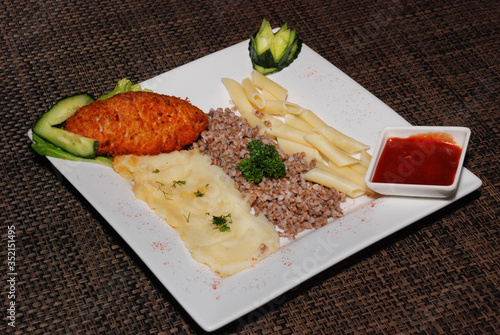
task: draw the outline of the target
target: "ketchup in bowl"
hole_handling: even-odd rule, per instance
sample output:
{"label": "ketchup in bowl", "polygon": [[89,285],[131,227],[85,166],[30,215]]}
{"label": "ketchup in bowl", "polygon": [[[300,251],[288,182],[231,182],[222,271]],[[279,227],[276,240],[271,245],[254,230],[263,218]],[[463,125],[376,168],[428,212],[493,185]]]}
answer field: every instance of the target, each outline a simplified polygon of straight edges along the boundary
{"label": "ketchup in bowl", "polygon": [[471,129],[464,127],[428,126],[386,126],[381,132],[374,149],[373,157],[370,162],[364,180],[368,188],[381,195],[441,198],[452,197],[458,188]]}
{"label": "ketchup in bowl", "polygon": [[412,184],[425,185],[449,185],[453,184],[458,165],[460,161],[462,150],[454,141],[451,135],[444,133],[421,133],[404,138],[394,137],[388,138],[380,157],[372,179],[373,182],[386,183]]}

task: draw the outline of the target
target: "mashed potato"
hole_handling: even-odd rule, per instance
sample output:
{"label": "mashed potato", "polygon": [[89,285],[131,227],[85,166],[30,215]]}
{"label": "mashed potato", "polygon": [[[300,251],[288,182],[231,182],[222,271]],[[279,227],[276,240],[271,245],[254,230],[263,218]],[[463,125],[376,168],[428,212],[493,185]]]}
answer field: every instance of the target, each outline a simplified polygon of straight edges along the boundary
{"label": "mashed potato", "polygon": [[[197,149],[188,151],[181,151],[153,156],[142,156],[128,155],[115,157],[113,167],[121,175],[133,183],[132,189],[138,199],[145,201],[158,215],[177,231],[195,260],[208,266],[215,272],[223,276],[230,276],[259,262],[273,253],[279,248],[279,237],[272,224],[262,215],[254,216],[248,203],[237,189],[233,180],[219,167],[211,164],[210,158],[201,154]],[[221,229],[221,225],[215,225],[219,221],[224,221],[229,230]]]}

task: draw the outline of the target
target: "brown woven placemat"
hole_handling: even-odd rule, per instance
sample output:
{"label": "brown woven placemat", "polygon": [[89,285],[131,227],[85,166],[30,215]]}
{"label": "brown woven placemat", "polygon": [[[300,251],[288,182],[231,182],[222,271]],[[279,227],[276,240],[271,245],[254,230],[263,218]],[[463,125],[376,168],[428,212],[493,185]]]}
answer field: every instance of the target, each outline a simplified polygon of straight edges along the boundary
{"label": "brown woven placemat", "polygon": [[[471,127],[472,135],[465,166],[484,181],[480,190],[368,248],[221,329],[221,333],[300,334],[319,333],[457,334],[499,333],[499,174],[499,27],[499,2],[473,1],[361,1],[343,2],[315,1],[285,2],[256,0],[249,3],[238,1],[145,1],[101,1],[1,2],[0,7],[1,50],[0,57],[1,130],[0,143],[0,209],[3,312],[0,333],[35,334],[59,333],[116,334],[199,334],[204,333],[99,214],[43,159],[32,153],[26,134],[36,119],[60,97],[86,91],[98,95],[109,90],[120,77],[139,82],[246,39],[265,15],[277,26],[288,20],[310,46],[415,125],[455,125]],[[8,283],[9,231],[15,231],[15,286]],[[9,302],[16,302],[15,328],[9,325]]]}

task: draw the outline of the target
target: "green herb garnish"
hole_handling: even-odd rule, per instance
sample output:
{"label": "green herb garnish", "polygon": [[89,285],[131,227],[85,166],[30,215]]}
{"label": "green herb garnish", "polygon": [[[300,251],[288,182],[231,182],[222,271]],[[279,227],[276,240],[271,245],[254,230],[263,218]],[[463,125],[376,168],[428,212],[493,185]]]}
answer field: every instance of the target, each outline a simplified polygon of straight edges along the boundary
{"label": "green herb garnish", "polygon": [[217,229],[222,232],[230,231],[230,227],[227,225],[232,223],[231,213],[227,214],[228,215],[214,216],[212,218],[212,222],[215,227],[213,229]]}
{"label": "green herb garnish", "polygon": [[185,185],[186,183],[186,181],[184,180],[181,180],[177,181],[173,181],[172,186],[173,187],[175,188],[177,185]]}
{"label": "green herb garnish", "polygon": [[[198,190],[195,191],[194,194],[196,197],[203,197],[205,194],[198,189]],[[208,188],[209,184],[207,184],[206,183],[205,188]]]}
{"label": "green herb garnish", "polygon": [[261,182],[264,176],[272,178],[282,178],[286,176],[286,167],[282,159],[279,155],[274,145],[270,144],[265,144],[259,140],[253,140],[247,144],[247,148],[250,152],[249,158],[246,158],[236,165],[237,169],[241,171],[244,178],[248,181],[256,184]]}
{"label": "green herb garnish", "polygon": [[167,197],[172,194],[170,193],[172,192],[168,192],[162,189],[162,187],[166,186],[165,185],[165,184],[159,181],[157,181],[155,182],[159,185],[158,190],[163,193],[164,197],[168,200],[172,200],[173,199]]}

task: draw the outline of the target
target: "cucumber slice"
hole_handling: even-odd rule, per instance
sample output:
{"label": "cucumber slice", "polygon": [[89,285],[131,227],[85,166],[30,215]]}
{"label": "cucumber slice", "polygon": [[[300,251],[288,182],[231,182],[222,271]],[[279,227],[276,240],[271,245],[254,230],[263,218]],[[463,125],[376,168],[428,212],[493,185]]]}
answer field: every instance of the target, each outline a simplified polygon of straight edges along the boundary
{"label": "cucumber slice", "polygon": [[58,147],[76,156],[87,158],[95,157],[97,151],[98,141],[78,135],[60,128],[56,127],[73,115],[79,108],[89,104],[94,101],[94,98],[87,94],[80,94],[64,98],[60,100],[36,122],[32,130],[35,134]]}
{"label": "cucumber slice", "polygon": [[277,67],[271,68],[265,68],[258,65],[254,65],[253,68],[262,74],[265,75],[272,73],[277,72],[278,68]]}
{"label": "cucumber slice", "polygon": [[42,156],[48,156],[68,160],[74,161],[95,163],[111,167],[114,158],[105,156],[96,156],[92,158],[85,158],[74,155],[60,148],[45,140],[33,133],[32,136],[34,142],[31,146],[35,152]]}
{"label": "cucumber slice", "polygon": [[[254,43],[256,52],[260,55],[270,48],[274,35],[270,24],[265,18],[262,22],[259,30],[255,37]],[[254,38],[253,36],[250,38]]]}
{"label": "cucumber slice", "polygon": [[291,31],[287,28],[288,26],[286,22],[279,30],[275,35],[272,41],[270,49],[272,55],[275,62],[279,62],[282,58],[286,51],[290,40]]}
{"label": "cucumber slice", "polygon": [[249,48],[249,52],[252,63],[254,69],[265,75],[280,71],[291,64],[297,57],[301,50],[302,44],[302,40],[298,38],[295,30],[290,30],[287,22],[274,34],[268,21],[264,18],[261,24],[259,31],[250,37]]}

